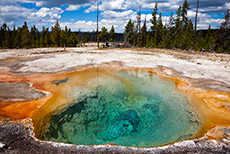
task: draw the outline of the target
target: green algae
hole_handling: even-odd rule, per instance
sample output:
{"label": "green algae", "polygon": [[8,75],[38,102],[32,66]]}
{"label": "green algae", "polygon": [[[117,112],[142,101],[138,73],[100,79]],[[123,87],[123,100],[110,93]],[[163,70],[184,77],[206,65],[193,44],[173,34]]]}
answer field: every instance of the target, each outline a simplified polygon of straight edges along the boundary
{"label": "green algae", "polygon": [[43,137],[44,139],[52,141],[69,143],[81,145],[90,145],[112,143],[125,146],[146,147],[156,146],[166,144],[180,140],[191,138],[195,134],[199,127],[195,113],[192,110],[185,96],[178,92],[172,82],[161,79],[155,74],[140,72],[136,74],[129,72],[117,72],[101,79],[100,76],[93,82],[91,87],[84,91],[87,91],[76,96],[75,92],[73,90],[73,96],[76,97],[75,101],[69,106],[53,115],[47,127],[46,132]]}

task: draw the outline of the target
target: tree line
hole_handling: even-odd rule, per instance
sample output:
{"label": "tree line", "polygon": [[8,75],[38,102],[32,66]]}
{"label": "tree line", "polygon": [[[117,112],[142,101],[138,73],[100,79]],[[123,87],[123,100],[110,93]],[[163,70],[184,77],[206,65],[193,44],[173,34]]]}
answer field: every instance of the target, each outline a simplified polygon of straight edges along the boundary
{"label": "tree line", "polygon": [[140,12],[137,17],[137,21],[131,21],[130,19],[125,27],[124,38],[126,46],[130,47],[131,46],[143,47],[152,48],[170,48],[168,49],[176,48],[186,50],[193,49],[197,50],[223,52],[230,53],[230,10],[227,10],[224,18],[224,22],[222,23],[220,28],[216,30],[212,30],[210,25],[207,32],[201,30],[195,33],[198,33],[194,39],[194,30],[193,21],[188,19],[188,11],[190,8],[189,3],[185,0],[183,4],[177,9],[175,17],[172,12],[170,17],[169,22],[163,25],[161,12],[158,11],[158,4],[156,3],[152,13],[152,18],[150,19],[151,25],[150,30],[147,31],[146,20],[144,21],[143,26],[139,29]]}
{"label": "tree line", "polygon": [[[225,13],[224,20],[219,29],[212,30],[210,25],[208,30],[195,31],[192,20],[188,20],[188,11],[190,8],[188,1],[184,0],[183,5],[179,6],[175,15],[171,12],[171,16],[166,24],[163,24],[162,19],[162,15],[158,8],[158,4],[156,3],[152,13],[150,30],[147,30],[146,19],[141,27],[140,21],[141,12],[139,11],[136,21],[129,20],[125,28],[124,34],[115,33],[115,29],[113,25],[109,32],[106,27],[102,27],[99,36],[101,41],[105,42],[106,41],[124,41],[124,46],[127,47],[137,46],[135,47],[158,48],[166,48],[171,49],[176,48],[186,50],[193,49],[197,50],[223,52],[230,53],[230,9]],[[88,32],[72,32],[71,29],[66,27],[62,31],[61,29],[58,20],[55,25],[51,29],[43,27],[41,33],[36,26],[33,26],[29,29],[25,21],[22,27],[13,28],[11,31],[6,24],[2,24],[0,31],[0,48],[25,48],[48,47],[62,47],[60,46],[73,47],[78,45],[78,44],[90,41],[95,42],[97,37],[95,32],[90,33]]]}
{"label": "tree line", "polygon": [[1,27],[0,34],[0,47],[3,48],[27,48],[48,47],[56,47],[65,46],[72,47],[77,45],[79,41],[79,39],[75,33],[71,32],[71,29],[66,27],[65,28],[64,30],[61,30],[60,26],[58,20],[55,25],[52,27],[50,32],[48,28],[43,27],[42,31],[40,33],[36,26],[32,26],[29,31],[29,29],[26,22],[25,21],[22,27],[17,27],[17,30],[14,25],[13,31],[12,29],[11,31],[8,26],[4,23]]}
{"label": "tree line", "polygon": [[[96,41],[96,32],[80,32],[80,30],[77,32],[72,32],[71,29],[66,26],[64,30],[61,30],[60,26],[58,20],[55,25],[52,27],[50,32],[48,28],[43,27],[41,33],[36,26],[33,26],[29,29],[26,22],[25,21],[23,25],[24,26],[15,28],[15,25],[12,30],[5,24],[2,25],[0,31],[0,48],[28,48],[49,47],[64,47],[62,46],[70,47],[74,47],[80,45],[81,43],[94,42]],[[108,31],[106,27],[102,27],[100,33],[99,32],[100,41],[111,41],[109,42],[117,41],[122,42],[123,40],[123,35],[121,34],[115,33],[115,29],[113,25],[108,33]]]}

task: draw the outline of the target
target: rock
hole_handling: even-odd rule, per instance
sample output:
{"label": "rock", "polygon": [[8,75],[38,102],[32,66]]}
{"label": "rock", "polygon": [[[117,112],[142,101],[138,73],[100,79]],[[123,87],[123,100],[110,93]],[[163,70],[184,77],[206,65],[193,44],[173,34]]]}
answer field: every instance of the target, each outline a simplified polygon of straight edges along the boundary
{"label": "rock", "polygon": [[31,88],[29,83],[10,83],[0,82],[0,102],[22,102],[26,101],[35,100],[44,97],[46,94],[40,91],[36,91],[32,88]]}
{"label": "rock", "polygon": [[[32,130],[32,125],[26,126],[24,123],[20,122],[17,123],[8,121],[0,121],[0,140],[2,144],[4,144],[3,148],[0,148],[0,153],[34,153],[32,154],[47,153],[52,154],[56,153],[71,154],[91,154],[95,153],[100,154],[108,154],[113,153],[126,154],[133,153],[137,154],[152,153],[156,154],[165,153],[193,153],[204,154],[208,153],[212,154],[221,153],[229,153],[230,149],[230,143],[224,143],[221,139],[213,145],[213,140],[209,140],[205,137],[199,139],[179,142],[172,145],[165,146],[161,147],[145,148],[140,148],[126,147],[114,145],[100,145],[96,146],[72,145],[61,143],[48,142],[44,141],[40,141],[36,139],[31,135],[33,135]],[[226,135],[229,135],[230,128],[221,127],[217,130],[224,131]],[[226,140],[230,136],[225,136]]]}

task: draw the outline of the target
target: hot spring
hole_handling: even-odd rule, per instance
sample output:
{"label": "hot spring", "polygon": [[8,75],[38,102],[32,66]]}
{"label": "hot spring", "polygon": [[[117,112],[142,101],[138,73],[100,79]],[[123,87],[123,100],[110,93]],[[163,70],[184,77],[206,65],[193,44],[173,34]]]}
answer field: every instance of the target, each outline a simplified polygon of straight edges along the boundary
{"label": "hot spring", "polygon": [[[197,132],[200,126],[198,117],[185,96],[177,90],[175,84],[170,80],[162,79],[156,74],[150,72],[129,70],[123,71],[117,71],[95,70],[94,72],[86,71],[86,73],[80,74],[80,79],[79,74],[66,76],[66,79],[54,81],[51,84],[63,90],[66,87],[70,86],[68,94],[67,93],[62,97],[67,97],[66,103],[61,103],[55,106],[55,110],[52,110],[43,117],[39,122],[36,129],[42,129],[35,135],[40,139],[57,142],[61,142],[82,145],[117,144],[117,145],[139,147],[152,147],[167,144],[181,140],[192,138]],[[58,98],[51,102],[52,105],[63,100]],[[45,106],[47,111],[48,106]]]}

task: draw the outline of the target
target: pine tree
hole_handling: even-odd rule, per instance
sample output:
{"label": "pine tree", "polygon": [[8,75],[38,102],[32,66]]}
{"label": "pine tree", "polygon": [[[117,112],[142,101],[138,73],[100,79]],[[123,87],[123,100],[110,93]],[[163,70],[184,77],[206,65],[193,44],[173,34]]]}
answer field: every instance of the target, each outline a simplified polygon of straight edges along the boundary
{"label": "pine tree", "polygon": [[[69,47],[71,43],[70,38],[71,33],[72,33],[70,28],[67,28],[66,26],[65,31],[65,35],[63,36],[68,37],[66,39],[65,46]],[[62,40],[64,40],[63,37]]]}
{"label": "pine tree", "polygon": [[51,37],[52,45],[55,46],[59,47],[61,43],[61,30],[58,20],[57,20],[55,25],[54,26],[53,28],[52,26],[51,33]]}
{"label": "pine tree", "polygon": [[35,42],[36,36],[36,27],[34,26],[32,27],[31,28],[30,33],[30,37],[31,41],[30,39],[30,45],[32,48],[36,47],[36,40]]}
{"label": "pine tree", "polygon": [[160,11],[159,17],[157,21],[157,28],[156,35],[157,33],[156,38],[156,43],[157,47],[163,47],[164,42],[163,44],[164,38],[164,28],[162,22],[162,18],[161,13]]}
{"label": "pine tree", "polygon": [[[45,43],[45,36],[46,30],[44,26],[43,25],[42,31],[40,35],[40,47],[45,47],[46,46]],[[36,35],[35,33],[34,35]],[[31,32],[32,34],[32,31]]]}
{"label": "pine tree", "polygon": [[21,48],[22,47],[21,43],[22,45],[22,29],[23,28],[19,27],[18,26],[16,36],[16,40],[15,45],[16,43],[16,48]]}
{"label": "pine tree", "polygon": [[124,37],[125,43],[128,43],[130,45],[134,45],[134,24],[130,19],[125,27]]}
{"label": "pine tree", "polygon": [[4,23],[1,27],[1,38],[0,36],[1,43],[1,47],[6,48],[5,37],[5,36],[7,29],[7,25]]}
{"label": "pine tree", "polygon": [[183,38],[182,49],[189,49],[193,48],[193,24],[191,20],[189,20],[188,24],[185,26],[182,37]]}
{"label": "pine tree", "polygon": [[45,34],[44,39],[44,46],[47,47],[51,46],[50,42],[51,44],[51,42],[49,30],[49,28],[46,28],[45,32],[44,36]]}
{"label": "pine tree", "polygon": [[158,4],[159,3],[155,3],[155,7],[153,12],[152,13],[152,19],[150,19],[151,23],[152,24],[150,28],[151,28],[152,36],[153,34],[153,40],[152,38],[153,44],[152,42],[153,46],[151,47],[156,47],[157,41],[157,28],[158,30],[157,18]]}
{"label": "pine tree", "polygon": [[182,6],[179,6],[179,7],[176,13],[176,19],[174,21],[175,28],[173,30],[173,35],[172,35],[174,39],[173,42],[173,46],[177,48],[186,49],[189,47],[190,47],[190,41],[188,44],[188,40],[190,40],[190,36],[192,30],[193,33],[193,28],[191,28],[192,23],[188,20],[187,12],[188,12],[189,7],[189,3],[185,0]]}
{"label": "pine tree", "polygon": [[75,33],[71,33],[69,38],[70,44],[71,47],[75,47],[78,43],[78,39],[79,40],[76,35]]}
{"label": "pine tree", "polygon": [[11,36],[11,32],[9,28],[8,26],[6,34],[4,35],[6,35],[5,40],[6,38],[5,42],[6,40],[6,46],[7,48],[11,48],[12,47]]}
{"label": "pine tree", "polygon": [[139,22],[135,21],[132,23],[134,24],[134,28],[133,39],[133,46],[138,46],[138,34],[139,36],[138,31],[138,23]]}
{"label": "pine tree", "polygon": [[170,29],[173,25],[174,20],[173,13],[172,11],[169,21],[168,25],[167,23],[167,28]]}
{"label": "pine tree", "polygon": [[182,8],[180,5],[178,9],[176,12],[176,17],[174,22],[175,26],[178,31],[181,31],[182,24],[181,19],[182,10],[181,12]]}
{"label": "pine tree", "polygon": [[37,48],[41,46],[40,41],[40,33],[38,29],[34,26],[35,32],[36,34],[35,39],[35,43]]}
{"label": "pine tree", "polygon": [[12,48],[16,48],[16,40],[17,32],[15,27],[14,25],[13,30],[11,36]]}
{"label": "pine tree", "polygon": [[99,36],[104,42],[107,41],[109,34],[106,28],[107,27],[102,27],[101,30],[100,34],[99,35]]}
{"label": "pine tree", "polygon": [[225,52],[230,53],[230,9],[228,9],[224,17],[224,21],[221,25],[220,30],[218,32],[217,38],[215,42],[215,46],[214,49],[219,52]]}
{"label": "pine tree", "polygon": [[195,48],[195,50],[202,51],[200,50],[204,49],[206,41],[205,41],[203,32],[201,31],[198,32],[198,36],[197,36],[199,41],[197,41]]}
{"label": "pine tree", "polygon": [[22,27],[22,47],[26,47],[26,48],[30,47],[30,36],[29,31],[27,25],[27,24],[25,21],[24,24]]}
{"label": "pine tree", "polygon": [[152,32],[147,31],[149,32],[147,32],[146,41],[146,47],[148,48],[153,47],[153,41]]}
{"label": "pine tree", "polygon": [[[173,43],[172,38],[170,35],[170,32],[169,30],[166,34],[164,43],[164,47],[170,49],[173,47],[173,44],[172,41]],[[164,29],[167,30],[167,29],[168,28]]]}
{"label": "pine tree", "polygon": [[10,30],[8,26],[4,23],[2,27],[1,28],[1,33],[2,45],[0,45],[4,48],[10,48],[11,47],[11,43]]}
{"label": "pine tree", "polygon": [[164,32],[165,30],[165,34],[164,47],[167,48],[171,49],[173,46],[173,40],[172,33],[175,32],[173,25],[174,20],[173,15],[173,14],[172,12],[169,20],[169,23],[167,24],[166,25],[164,29],[165,29]]}
{"label": "pine tree", "polygon": [[[51,35],[48,28],[43,27],[41,34],[38,29],[34,26],[31,27],[29,32],[29,30],[26,22],[24,22],[23,26],[16,29],[14,25],[13,30],[10,30],[8,26],[4,23],[0,28],[0,47],[3,48],[17,48],[42,47],[57,46],[59,40],[60,41],[60,46],[63,40],[61,36],[60,33],[60,27],[57,20],[56,26],[52,27],[52,36],[53,40],[51,40]],[[67,27],[66,26],[64,33],[67,36],[63,37],[64,38],[66,38],[64,42],[67,44],[71,44],[71,46],[75,46],[78,41],[78,39],[75,34],[70,37],[70,34],[72,34],[71,29],[67,29]],[[59,36],[56,34],[59,34],[60,37],[56,37],[56,41],[54,36]],[[55,32],[59,31],[59,33]]]}
{"label": "pine tree", "polygon": [[208,31],[205,37],[205,41],[206,41],[204,49],[207,51],[208,51],[212,50],[214,46],[213,47],[214,44],[215,32],[212,32],[211,29],[211,25],[209,25]]}
{"label": "pine tree", "polygon": [[89,42],[90,39],[89,34],[87,31],[84,35],[83,43],[85,43]]}
{"label": "pine tree", "polygon": [[229,29],[230,27],[230,10],[229,8],[226,12],[226,13],[224,17],[224,21],[225,22],[221,23],[221,27],[225,29]]}
{"label": "pine tree", "polygon": [[179,48],[183,45],[180,44],[182,44],[181,39],[182,29],[181,14],[181,9],[182,9],[180,5],[178,9],[176,12],[176,19],[175,17],[174,21],[175,19],[174,24],[173,39],[174,37],[173,42],[173,46],[177,48]]}
{"label": "pine tree", "polygon": [[193,37],[191,33],[192,31],[193,33],[193,24],[191,20],[189,22],[188,20],[187,13],[190,8],[189,5],[190,4],[186,1],[188,0],[185,0],[182,6],[181,12],[181,16],[182,20],[181,18],[182,27],[181,32],[182,30],[181,35],[181,44],[180,48],[184,49],[188,49],[192,47],[191,46],[192,38],[190,37]]}
{"label": "pine tree", "polygon": [[140,41],[141,39],[140,43],[141,48],[142,47],[146,47],[146,42],[147,32],[146,19],[145,17],[144,23],[141,29],[141,36],[140,39],[141,37]]}
{"label": "pine tree", "polygon": [[182,6],[181,14],[182,20],[182,26],[184,26],[188,24],[188,21],[187,12],[190,8],[189,3],[188,4],[187,0],[185,0]]}
{"label": "pine tree", "polygon": [[115,34],[115,30],[113,24],[110,30],[109,37],[110,35],[110,40],[108,41],[113,42],[114,40]]}
{"label": "pine tree", "polygon": [[5,43],[5,34],[7,26],[5,23],[1,26],[1,39],[0,37],[1,41],[1,47],[6,48]]}
{"label": "pine tree", "polygon": [[61,32],[61,36],[62,40],[61,38],[62,42],[61,44],[64,46],[69,46],[68,41],[69,43],[69,37],[70,37],[68,28],[66,27],[68,26],[65,26],[65,30],[62,30]]}
{"label": "pine tree", "polygon": [[153,11],[152,14],[152,19],[150,19],[151,23],[152,24],[150,28],[151,28],[152,32],[155,32],[157,29],[157,15],[158,7],[157,9],[158,3],[155,3],[154,13]]}
{"label": "pine tree", "polygon": [[0,46],[2,49],[3,45],[3,39],[4,41],[3,36],[4,38],[3,30],[2,26],[1,25],[0,32]]}

